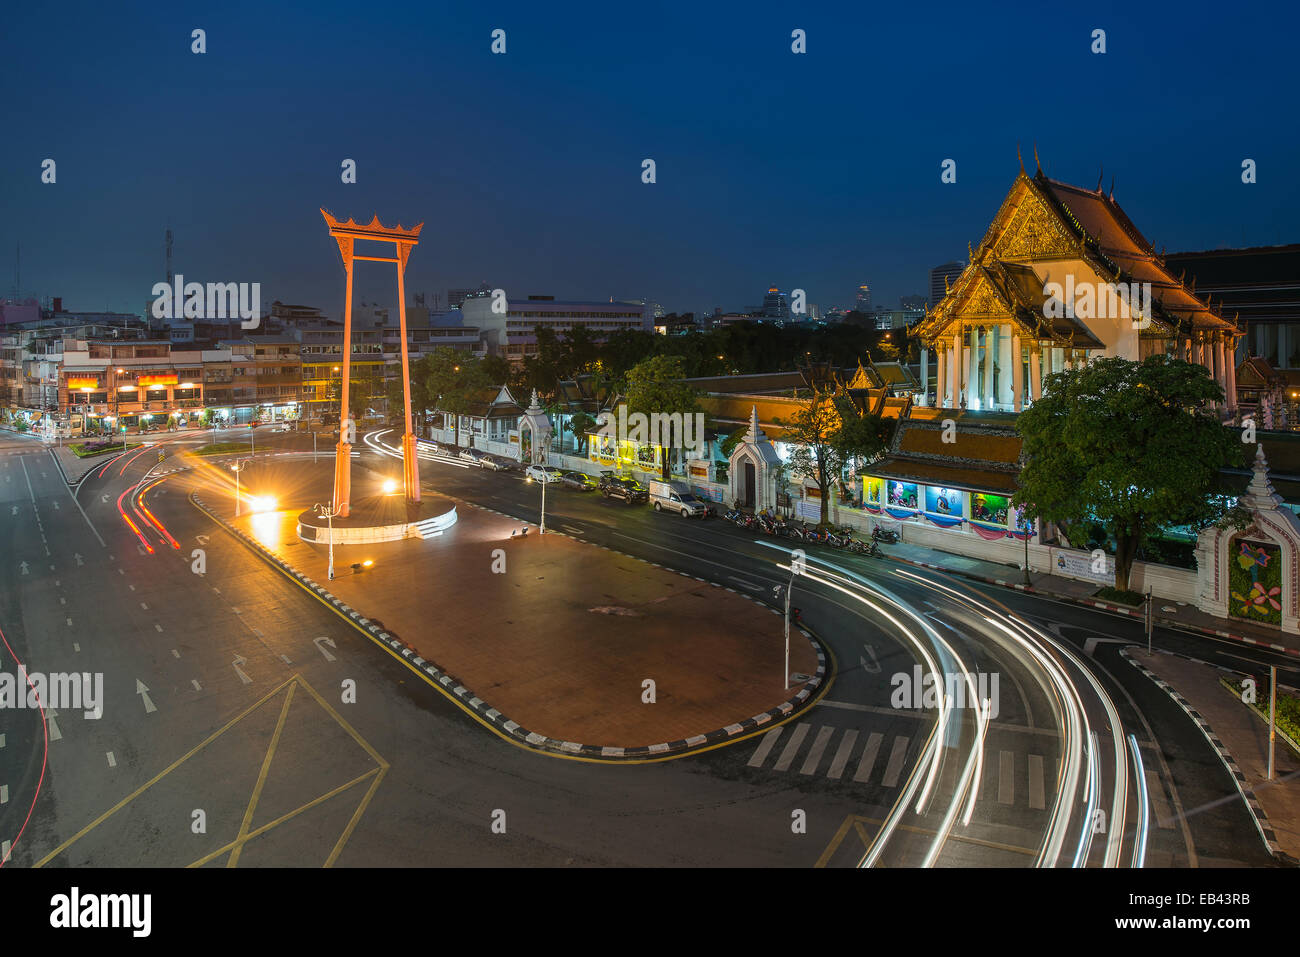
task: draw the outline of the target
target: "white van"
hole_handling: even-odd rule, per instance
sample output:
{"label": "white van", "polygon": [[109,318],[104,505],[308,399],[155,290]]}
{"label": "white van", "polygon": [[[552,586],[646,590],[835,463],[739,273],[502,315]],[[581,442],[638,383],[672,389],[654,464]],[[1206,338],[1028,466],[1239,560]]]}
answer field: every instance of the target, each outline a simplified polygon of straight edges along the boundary
{"label": "white van", "polygon": [[651,480],[648,484],[650,500],[656,511],[667,510],[677,512],[683,517],[704,517],[709,506],[690,492],[688,487],[683,482],[667,482]]}

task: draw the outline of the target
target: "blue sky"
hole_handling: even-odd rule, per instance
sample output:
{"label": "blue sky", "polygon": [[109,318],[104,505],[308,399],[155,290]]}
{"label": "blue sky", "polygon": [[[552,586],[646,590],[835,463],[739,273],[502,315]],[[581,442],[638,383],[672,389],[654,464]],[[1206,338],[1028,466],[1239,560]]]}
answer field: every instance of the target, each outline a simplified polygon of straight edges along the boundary
{"label": "blue sky", "polygon": [[[408,289],[440,293],[488,280],[514,297],[549,293],[563,298],[652,297],[671,310],[734,309],[757,303],[768,284],[803,288],[820,307],[850,303],[857,282],[870,282],[878,302],[925,291],[929,266],[960,257],[980,238],[1017,171],[1017,142],[1032,170],[1034,144],[1050,176],[1091,188],[1102,166],[1124,208],[1155,245],[1172,251],[1300,241],[1300,138],[1295,121],[1294,5],[1022,5],[924,4],[871,5],[352,4],[322,3],[261,3],[26,6],[6,15],[5,148],[0,154],[0,292],[10,292],[14,246],[21,242],[23,293],[62,297],[69,308],[140,311],[163,272],[163,231],[174,229],[176,269],[195,281],[261,281],[263,296],[341,311],[344,274],[317,207],[365,220],[427,224],[408,271]],[[357,300],[396,302],[392,267],[362,264]],[[1258,183],[1241,184],[1242,159],[1258,162]],[[345,157],[359,164],[356,185],[339,182]],[[506,29],[507,54],[489,53],[494,28]],[[40,183],[41,161],[56,159],[57,184]],[[207,54],[189,52],[195,27],[207,30]],[[806,30],[808,54],[790,52],[794,28]],[[940,163],[957,161],[957,183],[940,183]],[[1094,28],[1106,30],[1106,54],[1089,52]],[[641,183],[642,159],[656,160],[657,183]]]}

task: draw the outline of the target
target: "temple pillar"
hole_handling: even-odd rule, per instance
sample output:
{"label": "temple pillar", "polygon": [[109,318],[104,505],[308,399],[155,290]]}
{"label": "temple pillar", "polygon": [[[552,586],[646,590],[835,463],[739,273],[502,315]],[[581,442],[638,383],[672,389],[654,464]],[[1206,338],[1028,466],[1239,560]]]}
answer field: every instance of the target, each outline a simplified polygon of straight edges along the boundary
{"label": "temple pillar", "polygon": [[945,408],[948,397],[944,391],[947,387],[944,381],[944,373],[948,360],[948,347],[939,342],[940,348],[939,353],[935,357],[939,362],[935,370],[936,377],[935,384],[935,408]]}
{"label": "temple pillar", "polygon": [[921,388],[922,400],[920,404],[924,406],[928,404],[929,374],[929,351],[927,347],[923,346],[920,351],[921,361]]}
{"label": "temple pillar", "polygon": [[1035,344],[1029,356],[1029,375],[1031,394],[1031,400],[1035,402],[1041,398],[1042,392],[1042,379],[1043,375],[1042,362],[1043,347],[1041,342]]}
{"label": "temple pillar", "polygon": [[969,374],[964,395],[966,408],[978,405],[980,389],[979,348],[979,327],[972,326],[970,333],[969,357]]}
{"label": "temple pillar", "polygon": [[1235,415],[1238,409],[1238,403],[1236,389],[1235,337],[1233,337],[1232,354],[1232,360],[1228,364],[1226,369],[1227,377],[1226,398],[1228,413]]}
{"label": "temple pillar", "polygon": [[984,365],[982,371],[984,375],[983,385],[980,389],[979,408],[993,408],[993,359],[997,354],[997,326],[991,325],[984,329],[984,354],[982,358]]}
{"label": "temple pillar", "polygon": [[1018,413],[1023,410],[1023,366],[1022,341],[1020,335],[1013,335],[1010,339],[1010,347],[1012,378],[1012,406],[1014,411]]}
{"label": "temple pillar", "polygon": [[954,332],[952,343],[952,359],[950,365],[951,392],[952,394],[950,408],[959,408],[961,404],[961,392],[963,384],[964,367],[962,341],[960,329]]}
{"label": "temple pillar", "polygon": [[1014,342],[1018,341],[1018,337],[1013,335],[1010,325],[1000,328],[998,356],[999,373],[996,392],[999,406],[1004,409],[1014,408],[1017,376],[1013,360],[1015,355]]}

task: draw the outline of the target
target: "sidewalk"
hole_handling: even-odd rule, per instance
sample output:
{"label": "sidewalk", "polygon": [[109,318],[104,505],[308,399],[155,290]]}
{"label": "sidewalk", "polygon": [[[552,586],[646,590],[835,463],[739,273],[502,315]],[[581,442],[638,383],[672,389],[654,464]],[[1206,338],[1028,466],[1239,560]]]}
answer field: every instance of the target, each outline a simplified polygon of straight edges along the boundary
{"label": "sidewalk", "polygon": [[[822,683],[816,679],[782,688],[783,633],[780,615],[739,593],[553,532],[511,538],[523,523],[460,503],[458,522],[438,538],[334,547],[335,580],[327,580],[327,547],[298,540],[295,519],[310,500],[275,512],[234,520],[232,498],[206,487],[199,493],[204,506],[406,645],[470,691],[461,697],[496,721],[532,730],[528,743],[554,750],[619,758],[675,753],[747,732],[806,703]],[[790,671],[816,676],[820,654],[796,629],[791,636]],[[275,466],[278,476],[248,480],[261,488],[303,485],[304,467],[286,462]],[[647,678],[654,681],[655,702],[644,701]],[[375,563],[357,574],[351,565],[368,559]]]}
{"label": "sidewalk", "polygon": [[1157,652],[1149,657],[1144,650],[1133,650],[1126,655],[1173,689],[1200,718],[1203,729],[1222,744],[1221,755],[1227,755],[1230,772],[1235,767],[1240,773],[1239,781],[1249,798],[1253,797],[1263,812],[1262,825],[1266,834],[1271,834],[1279,850],[1293,858],[1300,858],[1300,760],[1280,738],[1275,743],[1275,780],[1267,781],[1268,730],[1266,725],[1219,683],[1222,670],[1178,655]]}
{"label": "sidewalk", "polygon": [[[882,546],[883,556],[901,562],[965,577],[978,581],[1051,597],[1059,600],[1142,618],[1144,614],[1142,607],[1133,608],[1091,598],[1101,586],[1097,583],[1065,578],[1042,572],[1030,572],[1030,586],[1024,585],[1024,573],[1022,568],[952,554],[922,546],[902,543]],[[1154,599],[1157,624],[1266,647],[1300,658],[1300,637],[1238,619],[1223,619],[1208,614],[1192,606],[1163,599],[1157,594]]]}

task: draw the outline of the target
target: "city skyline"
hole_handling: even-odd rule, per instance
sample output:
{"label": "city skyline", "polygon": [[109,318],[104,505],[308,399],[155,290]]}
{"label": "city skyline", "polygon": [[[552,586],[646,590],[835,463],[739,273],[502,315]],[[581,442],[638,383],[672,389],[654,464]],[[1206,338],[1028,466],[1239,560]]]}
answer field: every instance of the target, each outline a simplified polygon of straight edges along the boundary
{"label": "city skyline", "polygon": [[[164,230],[175,230],[175,269],[200,281],[261,282],[265,298],[337,309],[343,291],[332,244],[316,223],[318,205],[357,219],[427,223],[425,246],[412,262],[408,289],[439,293],[488,279],[511,295],[550,294],[574,300],[649,297],[671,312],[745,309],[768,284],[802,289],[823,309],[846,304],[864,279],[880,304],[925,291],[928,272],[982,237],[987,210],[1017,174],[1017,147],[1032,173],[1035,151],[1052,178],[1089,188],[1100,179],[1169,252],[1285,243],[1300,203],[1294,184],[1277,173],[1299,144],[1296,131],[1280,123],[1283,57],[1269,54],[1285,30],[1262,39],[1229,18],[1195,10],[1176,24],[1156,12],[1098,11],[1087,20],[1054,11],[997,22],[955,12],[922,52],[906,42],[926,25],[918,12],[815,14],[760,7],[742,24],[709,13],[642,23],[619,13],[607,28],[616,43],[592,43],[588,20],[508,7],[487,17],[419,9],[402,18],[337,10],[331,27],[289,19],[267,24],[237,13],[193,19],[164,9],[131,25],[94,10],[57,26],[28,11],[13,18],[28,42],[13,54],[13,123],[23,143],[3,160],[8,216],[0,233],[1,289],[11,291],[14,248],[22,244],[22,293],[62,297],[71,308],[138,311],[164,273]],[[866,29],[876,39],[881,70],[930,63],[906,99],[869,98],[875,128],[890,130],[886,150],[839,118],[861,106],[865,84],[853,69],[853,36]],[[1237,70],[1248,65],[1253,86],[1215,126],[1214,147],[1172,158],[1166,144],[1223,113]],[[975,67],[991,82],[1017,91],[1024,108],[997,112],[950,99]],[[1029,84],[1030,62],[986,54],[1032,41],[1059,66],[1050,85]],[[1212,34],[1219,66],[1167,85],[1166,74]],[[1140,89],[1145,112],[1172,116],[1159,138],[1135,138],[1125,116]],[[347,65],[390,61],[395,93],[351,78]],[[392,293],[380,277],[358,275],[356,297],[391,306]],[[149,70],[114,71],[133,58],[146,58],[173,81],[161,85]],[[425,63],[434,37],[442,74],[457,82],[430,82]],[[1091,30],[1107,29],[1107,53],[1090,53]],[[191,30],[204,28],[207,53],[191,54]],[[794,28],[807,31],[807,54],[790,52]],[[489,52],[495,28],[507,30],[506,54]],[[56,43],[66,62],[50,72],[44,56]],[[942,124],[921,104],[953,103]],[[357,183],[340,182],[345,159],[357,161]],[[1257,183],[1241,182],[1243,159],[1257,163]],[[57,162],[55,184],[40,182],[45,158]],[[336,51],[340,27],[353,44],[333,59],[318,51]],[[945,159],[956,160],[956,183],[940,181]],[[645,158],[656,160],[656,182],[641,182]],[[1159,48],[1132,42],[1156,29],[1163,38]],[[1185,201],[1190,182],[1203,184],[1196,205]]]}

